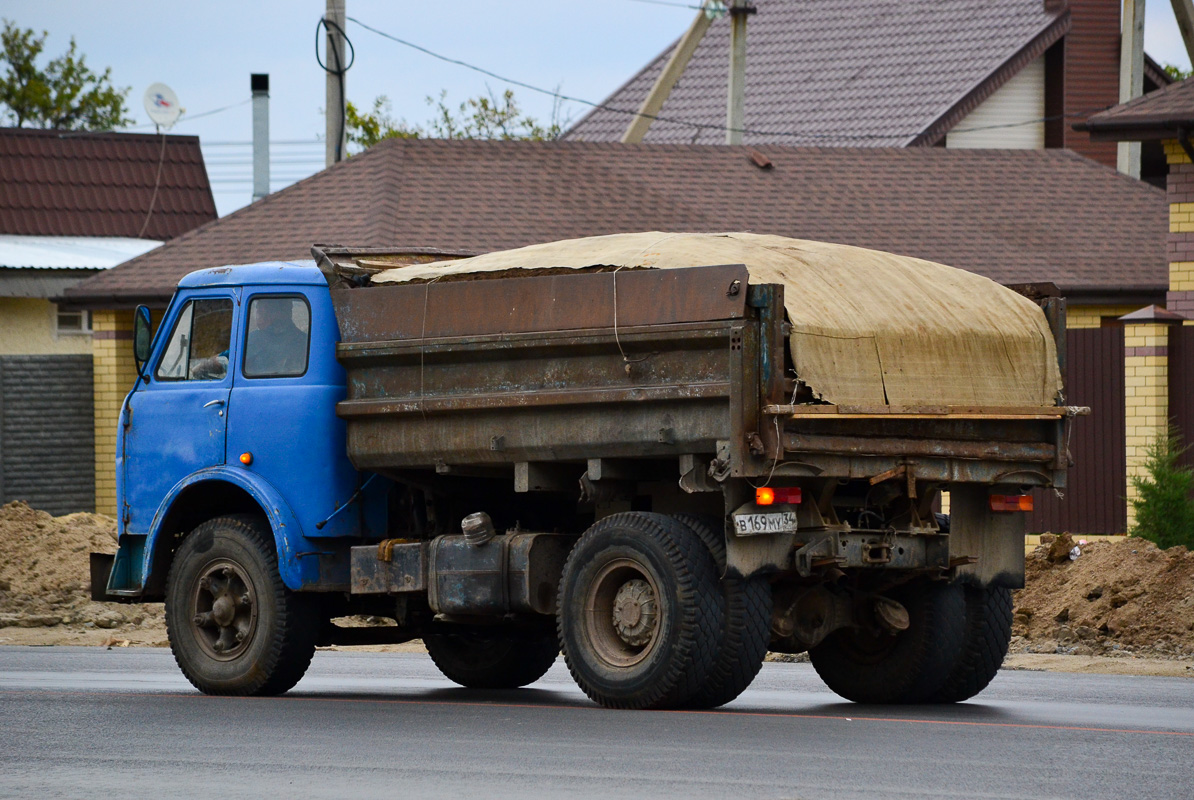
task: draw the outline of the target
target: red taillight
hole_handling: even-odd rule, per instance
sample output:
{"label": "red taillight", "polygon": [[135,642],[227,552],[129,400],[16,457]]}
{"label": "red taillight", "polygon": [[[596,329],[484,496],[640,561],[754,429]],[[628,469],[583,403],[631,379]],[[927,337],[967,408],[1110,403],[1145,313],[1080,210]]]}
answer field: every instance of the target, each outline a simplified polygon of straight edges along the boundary
{"label": "red taillight", "polygon": [[1030,495],[990,495],[990,507],[993,512],[1029,512],[1033,511],[1033,497]]}
{"label": "red taillight", "polygon": [[756,505],[785,504],[799,504],[802,499],[802,490],[798,487],[762,487],[756,489]]}

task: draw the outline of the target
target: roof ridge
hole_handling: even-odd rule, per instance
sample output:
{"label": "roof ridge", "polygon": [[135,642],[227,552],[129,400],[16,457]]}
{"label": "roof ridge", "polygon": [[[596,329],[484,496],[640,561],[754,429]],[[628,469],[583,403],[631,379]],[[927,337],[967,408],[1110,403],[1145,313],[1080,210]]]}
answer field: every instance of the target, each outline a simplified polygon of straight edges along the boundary
{"label": "roof ridge", "polygon": [[907,144],[933,144],[1028,65],[1069,32],[1073,21],[1067,4],[1025,44],[1013,52],[980,81],[958,97],[919,134],[909,139]]}

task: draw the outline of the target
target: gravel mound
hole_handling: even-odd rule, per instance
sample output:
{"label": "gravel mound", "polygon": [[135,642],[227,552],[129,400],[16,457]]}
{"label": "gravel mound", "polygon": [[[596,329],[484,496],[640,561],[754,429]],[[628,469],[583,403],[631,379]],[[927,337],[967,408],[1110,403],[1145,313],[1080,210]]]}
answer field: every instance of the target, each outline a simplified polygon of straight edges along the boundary
{"label": "gravel mound", "polygon": [[0,628],[12,626],[29,628],[63,626],[126,630],[132,627],[159,624],[163,618],[162,604],[139,604],[95,603],[90,600],[89,552],[116,553],[116,521],[103,515],[83,513],[54,517],[20,502],[12,502],[0,507]]}
{"label": "gravel mound", "polygon": [[[1182,546],[1161,550],[1148,541],[1137,538],[1084,544],[1067,534],[1042,536],[1042,544],[1026,559],[1026,588],[1016,593],[1013,634],[1023,639],[1015,644],[1027,652],[1058,652],[1082,655],[1112,655],[1120,651],[1171,658],[1194,658],[1194,554]],[[1070,554],[1076,545],[1080,554],[1071,560]]]}

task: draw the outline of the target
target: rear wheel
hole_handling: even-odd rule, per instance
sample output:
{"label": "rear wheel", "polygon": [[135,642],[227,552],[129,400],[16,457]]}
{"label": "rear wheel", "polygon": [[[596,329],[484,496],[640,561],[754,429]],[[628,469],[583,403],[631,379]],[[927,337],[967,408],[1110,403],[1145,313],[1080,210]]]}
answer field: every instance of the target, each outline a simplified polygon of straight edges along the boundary
{"label": "rear wheel", "polygon": [[996,675],[1006,655],[1011,638],[1013,603],[1010,589],[995,587],[964,586],[966,625],[961,659],[940,688],[932,697],[932,702],[945,703],[961,702],[980,693]]}
{"label": "rear wheel", "polygon": [[966,619],[965,603],[961,587],[955,584],[921,582],[908,585],[890,596],[903,604],[908,613],[908,628],[896,634],[881,632],[876,628],[848,628],[837,631],[809,651],[811,663],[827,686],[842,697],[855,702],[877,704],[909,704],[931,702],[959,663],[963,649]]}
{"label": "rear wheel", "polygon": [[[726,611],[719,635],[719,643],[716,660],[710,676],[688,703],[692,708],[713,708],[730,702],[742,693],[758,674],[768,649],[773,601],[770,583],[763,576],[744,579],[725,576],[720,581]],[[713,555],[720,572],[724,572],[726,557],[724,532],[716,519],[690,514],[675,514],[675,518],[697,535]]]}
{"label": "rear wheel", "polygon": [[509,689],[523,687],[541,678],[550,668],[559,652],[558,640],[554,634],[538,637],[516,638],[496,632],[463,632],[426,635],[423,640],[433,661],[445,677],[465,687],[483,689]]}
{"label": "rear wheel", "polygon": [[716,565],[706,546],[689,528],[664,515],[632,511],[607,517],[590,527],[569,554],[561,581],[557,620],[561,645],[571,674],[585,693],[596,702],[610,708],[660,708],[681,706],[697,694],[712,672],[716,659],[725,604],[718,586]]}
{"label": "rear wheel", "polygon": [[226,695],[275,695],[289,690],[301,679],[313,657],[318,626],[310,600],[285,588],[279,575],[273,538],[264,522],[255,516],[237,515],[213,519],[197,527],[178,547],[167,580],[165,608],[168,639],[177,663],[190,682],[203,693]]}

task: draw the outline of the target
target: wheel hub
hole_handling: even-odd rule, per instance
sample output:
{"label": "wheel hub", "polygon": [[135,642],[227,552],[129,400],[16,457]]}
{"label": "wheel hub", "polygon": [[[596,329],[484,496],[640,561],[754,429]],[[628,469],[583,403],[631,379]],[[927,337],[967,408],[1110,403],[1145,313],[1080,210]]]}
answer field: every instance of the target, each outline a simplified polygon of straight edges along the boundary
{"label": "wheel hub", "polygon": [[651,586],[643,579],[633,579],[623,584],[616,593],[612,611],[612,619],[615,630],[620,638],[628,645],[639,647],[650,641],[657,623],[656,601]]}
{"label": "wheel hub", "polygon": [[622,557],[611,560],[599,569],[586,590],[585,601],[585,633],[596,656],[612,668],[633,668],[650,657],[660,639],[661,619],[666,618],[665,597],[661,596],[651,569],[638,559]]}
{"label": "wheel hub", "polygon": [[252,583],[242,568],[233,562],[215,562],[202,572],[192,594],[192,607],[194,611],[191,622],[195,638],[206,653],[217,660],[230,660],[240,655],[250,645],[257,618],[255,595]]}

